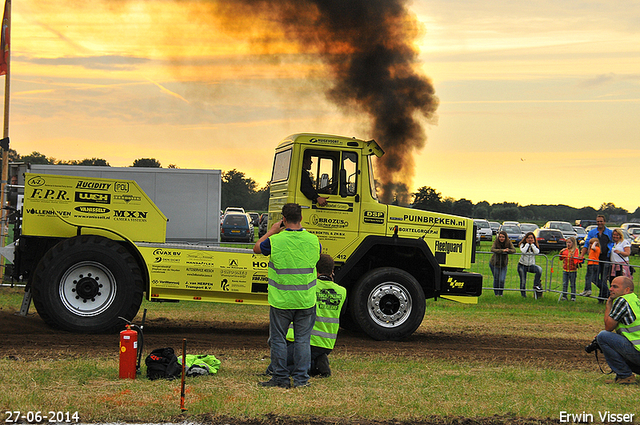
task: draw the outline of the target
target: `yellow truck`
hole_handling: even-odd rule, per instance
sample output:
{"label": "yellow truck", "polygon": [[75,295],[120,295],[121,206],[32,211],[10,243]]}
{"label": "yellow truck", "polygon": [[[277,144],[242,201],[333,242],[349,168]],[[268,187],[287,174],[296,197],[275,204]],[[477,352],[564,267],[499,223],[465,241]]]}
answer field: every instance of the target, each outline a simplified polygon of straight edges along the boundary
{"label": "yellow truck", "polygon": [[[267,276],[268,258],[253,253],[251,249],[222,247],[215,243],[195,244],[168,242],[166,236],[167,218],[134,180],[127,180],[35,173],[26,173],[21,232],[13,246],[13,277],[27,280],[27,290],[42,320],[53,326],[75,332],[107,332],[122,328],[122,318],[133,320],[144,297],[151,301],[181,300],[267,305]],[[270,185],[269,224],[280,219],[281,206],[290,201],[303,207],[303,226],[320,238],[323,251],[333,256],[336,262],[336,281],[348,289],[348,297],[343,322],[379,340],[398,340],[413,334],[424,318],[427,298],[444,298],[460,302],[475,303],[482,292],[482,275],[466,272],[475,258],[475,227],[472,219],[379,203],[376,194],[371,157],[385,154],[375,141],[320,134],[295,134],[284,139],[276,148]],[[310,179],[314,189],[328,201],[324,207],[310,200],[301,191],[301,179]],[[311,159],[312,168],[307,175],[302,166],[304,158]],[[168,218],[180,221],[180,216]]]}

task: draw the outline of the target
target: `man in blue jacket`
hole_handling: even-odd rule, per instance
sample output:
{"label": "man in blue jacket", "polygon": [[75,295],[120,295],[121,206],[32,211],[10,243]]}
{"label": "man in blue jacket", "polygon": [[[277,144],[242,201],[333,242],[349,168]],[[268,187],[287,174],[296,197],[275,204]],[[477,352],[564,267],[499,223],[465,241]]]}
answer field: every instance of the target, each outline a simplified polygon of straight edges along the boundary
{"label": "man in blue jacket", "polygon": [[[585,257],[589,246],[589,242],[591,238],[596,237],[599,239],[601,250],[599,258],[600,263],[599,264],[597,283],[600,290],[599,293],[600,303],[604,303],[604,300],[609,297],[609,287],[608,282],[610,278],[611,267],[610,260],[610,252],[614,246],[612,234],[612,230],[605,226],[605,219],[603,215],[597,215],[596,222],[597,227],[588,232],[582,251],[582,256]],[[587,296],[586,291],[579,295]]]}

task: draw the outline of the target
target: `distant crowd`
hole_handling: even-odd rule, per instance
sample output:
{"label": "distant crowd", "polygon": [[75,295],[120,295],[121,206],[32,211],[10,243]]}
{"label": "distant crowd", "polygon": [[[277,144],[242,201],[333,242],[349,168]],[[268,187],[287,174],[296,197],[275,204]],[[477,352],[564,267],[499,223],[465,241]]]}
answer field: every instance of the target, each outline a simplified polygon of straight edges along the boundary
{"label": "distant crowd", "polygon": [[[577,271],[587,260],[587,268],[584,291],[577,295],[588,297],[592,295],[592,284],[599,289],[599,302],[603,303],[609,296],[609,287],[612,280],[618,276],[632,277],[634,269],[629,265],[628,259],[631,254],[631,243],[625,239],[621,229],[610,229],[606,227],[604,216],[599,215],[596,220],[596,227],[590,230],[584,240],[584,245],[581,250],[575,237],[566,238],[566,247],[560,251],[560,258],[563,264],[563,286],[561,300],[566,301],[576,301],[576,283]],[[526,281],[528,273],[534,274],[534,281],[533,286],[535,299],[542,296],[543,289],[541,285],[542,268],[536,264],[536,255],[540,253],[540,248],[533,232],[527,232],[519,242],[518,247],[521,253],[518,263],[517,271],[520,278],[520,288],[522,297],[526,297]],[[507,273],[509,254],[515,254],[516,251],[506,231],[500,230],[497,235],[491,247],[492,255],[489,265],[494,278],[493,285],[495,296],[502,296]]]}

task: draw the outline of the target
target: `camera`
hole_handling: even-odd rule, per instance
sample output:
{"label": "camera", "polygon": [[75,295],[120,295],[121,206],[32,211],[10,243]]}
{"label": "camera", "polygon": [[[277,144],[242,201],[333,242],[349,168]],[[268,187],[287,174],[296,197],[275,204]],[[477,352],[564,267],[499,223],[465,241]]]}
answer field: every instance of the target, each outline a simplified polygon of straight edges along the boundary
{"label": "camera", "polygon": [[595,351],[595,350],[599,350],[602,351],[600,348],[596,338],[594,338],[592,342],[588,344],[585,348],[585,350],[587,353],[591,353]]}

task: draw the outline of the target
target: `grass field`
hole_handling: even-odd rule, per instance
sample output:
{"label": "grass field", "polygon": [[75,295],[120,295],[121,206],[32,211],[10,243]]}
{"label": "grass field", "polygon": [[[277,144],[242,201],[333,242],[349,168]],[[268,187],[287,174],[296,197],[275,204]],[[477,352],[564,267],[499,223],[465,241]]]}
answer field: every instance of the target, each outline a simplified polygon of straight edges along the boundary
{"label": "grass field", "polygon": [[[561,412],[593,414],[598,423],[598,412],[640,414],[640,388],[606,386],[595,362],[541,362],[519,361],[517,355],[509,361],[495,360],[470,361],[463,356],[444,359],[417,352],[402,356],[378,350],[374,353],[346,348],[336,349],[331,355],[334,374],[330,379],[313,380],[311,387],[295,390],[258,388],[256,374],[265,369],[265,346],[212,352],[223,361],[218,375],[187,379],[187,419],[196,420],[204,415],[238,418],[266,418],[273,414],[285,414],[296,418],[321,417],[335,418],[334,423],[354,420],[405,421],[409,422],[433,418],[446,422],[455,417],[482,419],[497,416],[504,418],[533,418],[557,421]],[[9,410],[78,412],[81,422],[158,422],[183,420],[179,408],[179,381],[119,380],[117,350],[97,353],[89,358],[70,355],[49,359],[4,357],[0,359],[0,415]],[[603,307],[590,299],[580,299],[574,303],[558,303],[554,297],[545,296],[542,300],[522,299],[518,293],[509,293],[498,299],[487,290],[476,307],[441,301],[427,301],[427,314],[418,332],[426,334],[516,336],[524,341],[542,338],[559,338],[575,341],[577,347],[585,346],[601,328]],[[150,317],[168,317],[179,320],[252,321],[261,324],[267,323],[267,308],[258,306],[234,306],[190,303],[162,304],[144,302]],[[19,309],[20,291],[3,288],[0,292],[0,309],[6,312]],[[526,351],[534,352],[538,349],[533,343]],[[465,350],[477,350],[471,343]]]}

